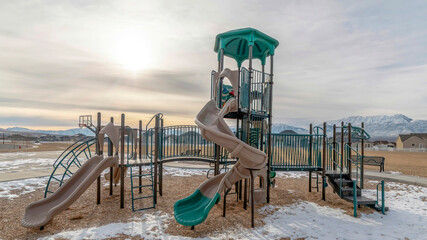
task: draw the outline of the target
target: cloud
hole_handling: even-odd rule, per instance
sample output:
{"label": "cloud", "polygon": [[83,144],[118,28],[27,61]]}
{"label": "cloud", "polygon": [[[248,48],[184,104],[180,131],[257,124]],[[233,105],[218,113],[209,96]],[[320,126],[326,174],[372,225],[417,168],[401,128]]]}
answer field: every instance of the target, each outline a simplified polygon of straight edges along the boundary
{"label": "cloud", "polygon": [[[427,3],[413,2],[388,1],[387,3],[367,1],[350,2],[330,1],[185,1],[179,2],[161,1],[91,2],[71,1],[51,2],[25,1],[18,4],[5,1],[0,9],[0,100],[2,105],[24,112],[30,109],[42,109],[80,112],[89,111],[103,111],[145,113],[163,112],[186,118],[190,124],[194,116],[209,98],[210,71],[217,68],[217,55],[212,51],[216,34],[232,29],[251,26],[259,29],[280,41],[275,60],[274,111],[275,121],[323,121],[351,115],[369,115],[402,113],[416,119],[427,118],[426,80],[427,66],[427,32],[425,28]],[[114,55],[115,47],[129,30],[143,37],[142,44],[152,52],[150,66],[138,72],[131,72],[123,68]],[[228,67],[235,68],[233,61],[227,61]],[[0,115],[9,114],[0,109]]]}

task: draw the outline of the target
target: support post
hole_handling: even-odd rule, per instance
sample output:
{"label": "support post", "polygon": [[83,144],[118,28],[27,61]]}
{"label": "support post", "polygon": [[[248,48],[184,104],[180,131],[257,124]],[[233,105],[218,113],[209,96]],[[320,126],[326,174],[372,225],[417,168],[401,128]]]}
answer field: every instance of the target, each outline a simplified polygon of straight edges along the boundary
{"label": "support post", "polygon": [[250,175],[251,177],[250,182],[251,180],[250,187],[251,209],[251,227],[254,228],[254,213],[255,215],[254,206],[254,186],[255,182],[254,179],[253,170],[250,170]]}
{"label": "support post", "polygon": [[268,143],[267,156],[268,157],[267,162],[267,203],[270,203],[270,191],[271,181],[270,177],[271,169],[271,162],[272,156],[271,158],[272,152],[271,136],[272,130],[272,113],[273,107],[272,109],[273,103],[273,88],[274,80],[273,82],[274,73],[273,75],[274,59],[274,55],[271,55],[270,58],[270,90],[269,99],[268,126],[268,140],[267,138]]}
{"label": "support post", "polygon": [[155,144],[154,163],[154,204],[157,204],[158,182],[158,166],[159,148],[159,130],[160,120],[159,115],[156,115],[155,122]]}
{"label": "support post", "polygon": [[[364,163],[365,147],[365,142],[363,137],[362,136],[361,143],[361,161],[360,165],[361,169],[360,188],[363,189],[364,187]],[[362,130],[364,130],[364,122],[362,122],[361,125]]]}
{"label": "support post", "polygon": [[344,122],[341,122],[341,147],[340,145],[341,149],[340,148],[341,155],[340,153],[341,159],[341,168],[343,172],[344,166],[344,161],[345,157],[344,148]]}
{"label": "support post", "polygon": [[[113,180],[114,176],[113,173],[114,171],[113,167],[110,167],[110,173],[109,190],[109,195],[111,196],[113,193]],[[116,147],[117,149],[117,146],[113,146],[112,143],[111,139],[109,136],[108,147],[108,156],[113,156],[114,153],[112,152],[114,151],[113,148]],[[112,123],[114,123],[114,119],[112,116],[110,119],[111,124]]]}
{"label": "support post", "polygon": [[385,191],[384,186],[384,180],[381,181],[382,201],[381,210],[383,215],[385,215],[385,194],[384,189]]}
{"label": "support post", "polygon": [[[162,196],[163,182],[163,165],[161,161],[160,160],[159,169],[159,195]],[[163,146],[163,144],[160,144],[163,140],[163,133],[164,121],[162,117],[160,120],[160,130],[159,128],[160,136],[161,136],[159,139],[159,145]],[[163,149],[159,148],[159,155],[158,159],[162,159],[163,151]]]}
{"label": "support post", "polygon": [[[219,166],[221,158],[221,146],[215,144],[215,155],[214,172],[214,176],[218,175],[219,173]],[[218,107],[222,108],[222,86],[223,86],[222,82],[222,78],[220,78],[217,87],[218,87],[217,92],[217,98],[218,96],[217,103]],[[220,74],[222,72],[224,65],[224,49],[221,48],[219,52],[218,70],[218,74]]]}
{"label": "support post", "polygon": [[326,122],[324,122],[323,125],[323,141],[322,162],[322,200],[326,200],[326,196],[325,198],[326,193],[325,191],[326,185],[325,187],[326,181],[326,143],[327,139],[326,134]]}
{"label": "support post", "polygon": [[244,197],[243,195],[244,199],[244,203],[243,206],[246,211],[247,207],[247,199],[248,201],[247,196],[247,186],[248,182],[246,178],[244,180],[244,193],[243,191]]}
{"label": "support post", "polygon": [[333,148],[332,152],[333,156],[332,154],[333,162],[333,170],[335,171],[337,166],[336,165],[336,126],[334,123],[333,128]]}
{"label": "support post", "polygon": [[349,123],[348,126],[348,145],[347,143],[348,147],[347,157],[348,169],[348,173],[351,179],[352,173],[352,163],[350,159],[351,159],[351,143],[352,145],[351,133],[352,129],[351,128],[351,123]]}
{"label": "support post", "polygon": [[357,217],[357,181],[355,180],[353,180],[353,201],[354,207],[353,205],[354,209],[354,217]]}
{"label": "support post", "polygon": [[[139,135],[138,144],[139,156],[139,186],[142,186],[142,166],[140,164],[142,164],[142,120],[140,120],[139,123],[139,127],[138,131]],[[142,193],[142,189],[143,188],[139,187],[139,193]]]}
{"label": "support post", "polygon": [[[97,126],[96,130],[97,144],[96,143],[97,149],[96,148],[97,155],[101,155],[102,153],[102,147],[98,137],[101,127],[101,114],[99,111],[97,114]],[[97,204],[100,204],[101,202],[101,178],[100,174],[97,178]]]}
{"label": "support post", "polygon": [[121,137],[120,156],[120,208],[124,208],[124,175],[125,173],[124,168],[125,148],[125,114],[121,114]]}
{"label": "support post", "polygon": [[[310,124],[309,129],[310,140],[309,141],[309,165],[312,166],[312,158],[313,150],[312,152],[313,144],[313,128],[312,124]],[[312,192],[312,171],[309,171],[309,192]]]}

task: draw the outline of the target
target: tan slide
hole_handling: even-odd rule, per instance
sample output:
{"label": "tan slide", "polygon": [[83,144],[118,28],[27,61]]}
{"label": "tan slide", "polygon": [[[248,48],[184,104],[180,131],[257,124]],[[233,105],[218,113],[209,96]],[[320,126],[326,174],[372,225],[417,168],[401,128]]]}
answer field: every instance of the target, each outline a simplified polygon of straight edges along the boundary
{"label": "tan slide", "polygon": [[[200,127],[202,135],[206,140],[212,141],[226,149],[234,157],[239,159],[230,171],[223,173],[205,181],[192,195],[176,202],[174,206],[174,213],[176,221],[181,224],[187,226],[194,226],[203,222],[207,217],[210,210],[213,206],[220,198],[220,194],[227,188],[231,188],[233,184],[242,179],[250,178],[252,169],[254,177],[260,175],[265,181],[267,170],[266,166],[268,157],[264,152],[250,146],[236,137],[228,126],[224,119],[226,114],[237,110],[237,100],[233,98],[226,102],[222,109],[219,109],[215,100],[209,101],[198,114],[195,120],[196,124]],[[226,69],[217,77],[227,77],[235,88],[237,72]],[[266,194],[265,188],[257,190],[254,194],[254,203],[260,203],[265,202]]]}
{"label": "tan slide", "polygon": [[[22,227],[40,227],[50,222],[53,218],[55,216],[66,209],[71,205],[84,193],[103,171],[105,169],[111,167],[118,167],[118,156],[113,156],[105,158],[102,156],[94,156],[88,160],[53,194],[46,198],[32,203],[27,206],[21,223]],[[115,144],[118,144],[118,133],[117,136],[113,136]],[[103,136],[102,138],[102,144],[103,142]]]}

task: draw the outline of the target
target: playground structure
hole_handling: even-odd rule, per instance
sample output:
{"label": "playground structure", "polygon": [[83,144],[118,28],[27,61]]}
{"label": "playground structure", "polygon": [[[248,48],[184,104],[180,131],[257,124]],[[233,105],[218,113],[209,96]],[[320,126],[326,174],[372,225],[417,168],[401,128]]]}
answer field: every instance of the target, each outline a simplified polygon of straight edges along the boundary
{"label": "playground structure", "polygon": [[[282,134],[272,133],[273,60],[278,41],[255,29],[247,28],[227,32],[217,35],[214,49],[218,54],[218,70],[211,73],[211,99],[196,117],[196,125],[163,126],[163,114],[159,113],[153,116],[143,129],[142,120],[137,129],[125,125],[125,114],[121,115],[120,126],[114,126],[114,119],[103,125],[100,112],[95,126],[90,115],[80,116],[79,127],[86,127],[94,132],[95,137],[87,137],[76,142],[63,152],[53,164],[54,169],[48,181],[43,199],[28,206],[21,224],[26,227],[43,227],[57,214],[75,201],[96,179],[97,183],[97,204],[101,204],[101,175],[105,168],[110,171],[105,176],[109,181],[109,194],[112,195],[115,184],[120,184],[120,208],[124,208],[125,200],[125,178],[129,174],[131,193],[130,197],[133,211],[138,211],[156,207],[157,199],[163,192],[163,164],[174,161],[199,161],[209,163],[212,168],[208,173],[208,179],[190,196],[177,202],[174,207],[175,218],[179,224],[192,227],[202,223],[208,216],[210,209],[223,198],[223,216],[226,217],[226,198],[233,188],[238,200],[243,202],[243,208],[251,207],[251,223],[254,227],[255,204],[270,203],[270,193],[275,171],[309,171],[308,188],[310,192],[314,189],[322,191],[322,199],[326,201],[326,192],[327,182],[340,197],[354,204],[354,215],[357,216],[357,206],[365,205],[385,213],[384,184],[383,180],[377,187],[377,199],[373,200],[362,196],[364,177],[364,141],[370,137],[364,130],[364,126],[358,127],[350,125],[332,126],[332,137],[328,137],[328,125],[310,127],[308,134]],[[224,55],[236,60],[237,70],[224,69]],[[261,71],[253,69],[253,59],[259,59],[261,63]],[[235,122],[235,131],[231,130],[224,119]],[[104,144],[107,144],[107,158],[103,157]],[[269,73],[264,72],[269,58]],[[248,68],[241,66],[248,59]],[[361,141],[360,148],[352,142]]]}

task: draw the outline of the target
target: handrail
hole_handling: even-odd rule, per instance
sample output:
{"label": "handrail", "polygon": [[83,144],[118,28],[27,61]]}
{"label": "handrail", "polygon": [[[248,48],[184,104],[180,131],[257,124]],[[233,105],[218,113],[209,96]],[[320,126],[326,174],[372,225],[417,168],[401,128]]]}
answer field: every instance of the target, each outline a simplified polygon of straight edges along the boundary
{"label": "handrail", "polygon": [[376,195],[377,196],[376,203],[379,208],[379,187],[381,184],[381,210],[382,214],[385,214],[385,203],[384,180],[381,180],[381,182],[377,184],[376,189],[377,190]]}
{"label": "handrail", "polygon": [[89,138],[94,138],[91,136],[88,136],[84,137],[78,140],[65,149],[58,157],[53,164],[53,166],[54,168],[57,162],[62,156],[65,152],[66,152],[71,148],[80,142],[84,142]]}

